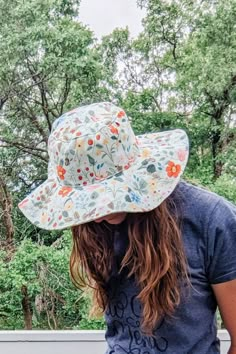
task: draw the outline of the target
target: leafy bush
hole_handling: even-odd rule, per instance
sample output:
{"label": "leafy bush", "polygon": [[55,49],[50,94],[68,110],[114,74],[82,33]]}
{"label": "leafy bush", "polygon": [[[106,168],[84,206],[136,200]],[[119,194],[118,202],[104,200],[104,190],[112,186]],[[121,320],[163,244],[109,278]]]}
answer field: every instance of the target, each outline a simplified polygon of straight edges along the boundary
{"label": "leafy bush", "polygon": [[0,265],[0,329],[15,329],[24,328],[24,320],[22,306],[22,287],[26,286],[33,317],[33,329],[71,329],[79,325],[82,318],[84,327],[88,311],[88,301],[81,291],[75,288],[71,281],[69,273],[69,259],[71,248],[71,235],[69,231],[65,231],[60,239],[50,246],[41,245],[26,239],[19,245],[11,260],[6,260],[6,252],[1,252]]}

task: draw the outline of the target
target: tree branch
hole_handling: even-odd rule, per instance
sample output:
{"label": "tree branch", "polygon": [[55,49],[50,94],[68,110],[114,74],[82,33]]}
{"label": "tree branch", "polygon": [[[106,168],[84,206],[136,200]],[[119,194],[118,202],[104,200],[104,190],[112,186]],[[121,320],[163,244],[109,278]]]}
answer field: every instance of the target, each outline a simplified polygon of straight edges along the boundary
{"label": "tree branch", "polygon": [[43,80],[40,76],[40,73],[37,73],[32,63],[31,64],[28,57],[26,57],[27,66],[29,71],[31,75],[32,80],[34,81],[39,90],[41,98],[42,103],[41,104],[42,109],[47,122],[49,131],[51,131],[51,123],[49,117],[49,106],[46,93],[45,86],[44,88],[45,77],[43,77]]}
{"label": "tree branch", "polygon": [[[62,115],[63,111],[64,105],[65,104],[69,94],[71,87],[71,82],[67,75],[65,75],[65,84],[63,92],[63,94],[62,96],[61,94],[57,103],[56,107],[58,107],[59,104],[60,106],[59,115]],[[61,95],[62,97],[62,99],[61,100]],[[58,108],[57,109],[58,111]]]}
{"label": "tree branch", "polygon": [[48,135],[47,134],[44,130],[40,125],[37,117],[32,110],[32,109],[27,101],[28,100],[24,100],[25,106],[26,104],[27,109],[26,110],[23,106],[22,109],[22,111],[25,112],[26,115],[30,120],[35,127],[39,132],[42,137],[44,142],[47,144],[48,139]]}
{"label": "tree branch", "polygon": [[14,141],[12,141],[5,138],[0,138],[0,140],[4,143],[5,143],[9,146],[21,147],[29,150],[33,150],[38,151],[43,153],[47,153],[47,150],[46,149],[38,148],[33,145],[29,146],[24,144],[25,143]]}
{"label": "tree branch", "polygon": [[[39,154],[32,150],[41,151],[43,150],[42,149],[30,147],[23,144],[22,143],[14,142],[10,141],[12,142],[6,143],[5,144],[7,145],[4,145],[0,146],[0,148],[3,147],[13,147],[13,146],[19,149],[19,150],[24,152],[28,154],[36,157],[42,160],[46,163],[48,163],[48,158],[43,156]],[[46,151],[44,150],[42,151],[44,152]]]}

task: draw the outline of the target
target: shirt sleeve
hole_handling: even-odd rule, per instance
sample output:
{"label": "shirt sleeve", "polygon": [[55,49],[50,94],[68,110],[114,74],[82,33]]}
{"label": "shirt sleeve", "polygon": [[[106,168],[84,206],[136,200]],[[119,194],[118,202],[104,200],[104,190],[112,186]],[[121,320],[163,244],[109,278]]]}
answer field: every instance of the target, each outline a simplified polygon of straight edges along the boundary
{"label": "shirt sleeve", "polygon": [[207,271],[209,282],[213,284],[221,283],[236,279],[236,206],[222,198],[217,203],[214,208],[209,219],[207,234],[208,245],[207,248],[208,253],[207,258]]}

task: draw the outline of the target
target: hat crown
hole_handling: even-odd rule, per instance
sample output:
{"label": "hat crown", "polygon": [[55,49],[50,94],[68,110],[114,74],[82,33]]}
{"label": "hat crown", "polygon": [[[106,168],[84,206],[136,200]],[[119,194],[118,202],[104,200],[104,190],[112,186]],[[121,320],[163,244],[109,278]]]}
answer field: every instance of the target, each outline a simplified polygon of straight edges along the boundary
{"label": "hat crown", "polygon": [[135,136],[130,124],[127,116],[123,110],[110,103],[100,103],[78,108],[63,115],[54,122],[52,132],[49,139],[50,174],[56,175],[61,185],[74,186],[81,186],[95,183],[101,180],[111,177],[124,170],[129,168],[134,161],[139,152]]}

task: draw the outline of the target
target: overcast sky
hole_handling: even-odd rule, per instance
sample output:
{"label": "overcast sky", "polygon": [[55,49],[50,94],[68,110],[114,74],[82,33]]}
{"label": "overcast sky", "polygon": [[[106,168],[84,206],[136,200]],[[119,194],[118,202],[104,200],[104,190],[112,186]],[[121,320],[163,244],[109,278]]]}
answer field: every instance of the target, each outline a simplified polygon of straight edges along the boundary
{"label": "overcast sky", "polygon": [[135,37],[142,30],[142,26],[141,21],[144,16],[144,11],[138,8],[136,4],[136,0],[81,0],[80,11],[80,18],[81,22],[88,25],[90,29],[94,31],[96,37],[100,39],[104,35],[111,33],[114,28],[119,27],[124,27],[128,26],[130,30],[132,37]]}

